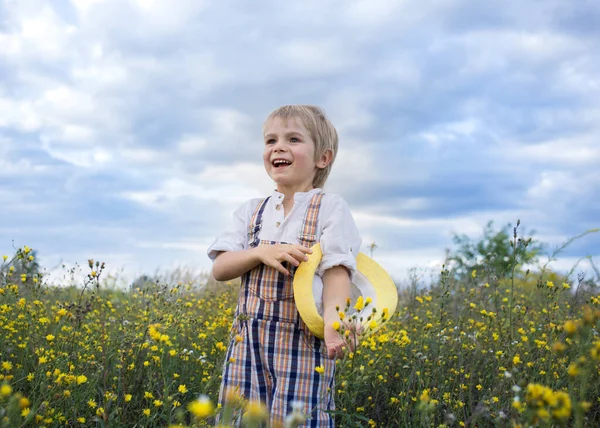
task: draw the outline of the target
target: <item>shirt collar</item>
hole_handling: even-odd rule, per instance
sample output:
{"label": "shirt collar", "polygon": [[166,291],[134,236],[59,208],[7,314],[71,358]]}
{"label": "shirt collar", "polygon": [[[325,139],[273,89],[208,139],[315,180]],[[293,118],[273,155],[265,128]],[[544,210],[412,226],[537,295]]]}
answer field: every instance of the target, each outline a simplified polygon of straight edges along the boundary
{"label": "shirt collar", "polygon": [[[297,202],[303,201],[309,198],[324,191],[320,188],[315,188],[305,192],[296,192],[294,196],[294,201]],[[283,194],[274,189],[271,196],[276,201],[281,201],[285,198]]]}

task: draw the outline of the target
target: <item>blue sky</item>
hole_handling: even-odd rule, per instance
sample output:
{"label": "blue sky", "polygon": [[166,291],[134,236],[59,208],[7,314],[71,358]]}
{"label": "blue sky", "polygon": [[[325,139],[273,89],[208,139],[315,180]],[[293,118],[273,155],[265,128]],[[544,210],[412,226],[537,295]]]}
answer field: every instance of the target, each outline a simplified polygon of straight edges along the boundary
{"label": "blue sky", "polygon": [[[363,251],[376,242],[375,259],[400,280],[410,267],[438,267],[454,232],[477,237],[490,219],[500,226],[518,219],[551,249],[578,233],[600,226],[600,25],[600,3],[594,0],[499,1],[455,0],[395,1],[391,0],[272,2],[177,0],[62,0],[58,1],[0,0],[0,251],[11,253],[13,243],[37,248],[42,266],[71,265],[94,257],[131,276],[182,266],[209,271],[206,248],[227,224],[234,209],[247,199],[269,194],[274,187],[262,166],[261,124],[267,114],[282,104],[307,103],[323,106],[340,133],[340,151],[325,191],[341,194],[348,202],[363,238]],[[600,237],[596,233],[574,243],[553,267],[567,270],[579,257],[591,255],[600,260]]]}

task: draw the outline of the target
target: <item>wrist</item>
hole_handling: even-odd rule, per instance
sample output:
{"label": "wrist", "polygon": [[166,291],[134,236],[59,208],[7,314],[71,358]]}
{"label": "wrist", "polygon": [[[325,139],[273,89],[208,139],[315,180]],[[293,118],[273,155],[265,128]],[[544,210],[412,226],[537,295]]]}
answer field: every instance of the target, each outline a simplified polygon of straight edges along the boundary
{"label": "wrist", "polygon": [[262,257],[262,251],[260,246],[255,246],[257,247],[250,248],[248,251],[251,256],[252,261],[257,263],[256,264],[263,262]]}
{"label": "wrist", "polygon": [[323,318],[325,325],[330,325],[337,321],[338,322],[340,322],[339,312],[337,311],[335,307],[327,309],[324,309],[323,315]]}

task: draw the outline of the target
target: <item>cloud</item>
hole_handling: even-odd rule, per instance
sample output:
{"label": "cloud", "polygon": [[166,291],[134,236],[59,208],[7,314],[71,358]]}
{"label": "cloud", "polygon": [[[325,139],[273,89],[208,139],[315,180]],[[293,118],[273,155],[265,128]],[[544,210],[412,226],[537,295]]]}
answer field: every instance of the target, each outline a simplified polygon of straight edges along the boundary
{"label": "cloud", "polygon": [[[376,253],[396,273],[413,264],[436,264],[455,231],[476,237],[487,220],[494,219],[499,226],[519,217],[553,245],[594,226],[600,216],[597,137],[599,133],[600,61],[595,53],[600,9],[589,1],[570,5],[554,0],[542,4],[464,0],[411,2],[397,0],[353,1],[340,8],[339,2],[310,0],[298,3],[241,2],[81,0],[48,3],[35,1],[2,3],[0,9],[0,153],[0,195],[5,225],[0,230],[0,242],[18,241],[36,247],[49,258],[85,259],[91,252],[128,265],[132,272],[189,261],[206,270],[210,265],[203,251],[235,208],[248,198],[269,194],[274,186],[262,167],[261,124],[274,107],[292,102],[322,105],[340,132],[340,151],[325,191],[341,194],[351,206],[365,243],[378,242]],[[577,241],[566,257],[597,253],[597,237]]]}

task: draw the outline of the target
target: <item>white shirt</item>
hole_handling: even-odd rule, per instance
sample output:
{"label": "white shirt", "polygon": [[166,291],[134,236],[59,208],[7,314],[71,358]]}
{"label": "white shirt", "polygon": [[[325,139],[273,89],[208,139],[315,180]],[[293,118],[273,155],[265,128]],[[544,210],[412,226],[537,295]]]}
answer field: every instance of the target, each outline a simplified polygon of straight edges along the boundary
{"label": "white shirt", "polygon": [[[322,314],[322,292],[323,288],[322,277],[325,271],[334,266],[343,265],[349,270],[351,280],[353,280],[356,272],[356,257],[359,253],[362,240],[359,234],[348,206],[344,199],[339,195],[325,192],[322,199],[316,231],[316,239],[321,245],[323,256],[313,281],[313,292],[318,310]],[[313,195],[323,192],[322,188],[316,188],[306,192],[295,192],[293,207],[285,218],[282,203],[285,195],[274,190],[263,211],[262,224],[258,238],[264,240],[299,244],[298,237],[307,208]],[[236,251],[249,249],[248,234],[251,218],[262,198],[253,198],[243,204],[235,210],[232,222],[225,232],[219,235],[207,250],[208,257],[213,261],[219,251]]]}

